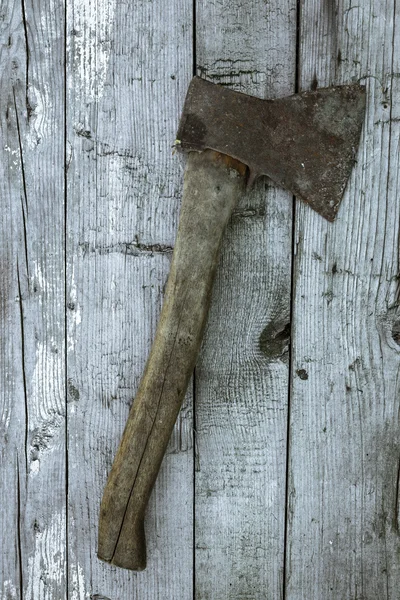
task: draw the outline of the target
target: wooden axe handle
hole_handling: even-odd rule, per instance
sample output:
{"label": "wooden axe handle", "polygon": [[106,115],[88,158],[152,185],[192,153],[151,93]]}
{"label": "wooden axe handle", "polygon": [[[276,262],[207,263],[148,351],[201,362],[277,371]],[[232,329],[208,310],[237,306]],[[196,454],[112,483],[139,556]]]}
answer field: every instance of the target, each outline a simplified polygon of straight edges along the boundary
{"label": "wooden axe handle", "polygon": [[146,554],[144,528],[144,516],[148,500],[156,478],[198,355],[210,302],[212,287],[219,257],[222,236],[233,209],[245,187],[246,167],[240,162],[208,149],[202,153],[190,152],[184,179],[183,198],[175,247],[162,310],[154,341],[138,391],[128,418],[127,424],[104,491],[100,511],[98,555],[101,559],[127,569],[142,570],[146,565]]}

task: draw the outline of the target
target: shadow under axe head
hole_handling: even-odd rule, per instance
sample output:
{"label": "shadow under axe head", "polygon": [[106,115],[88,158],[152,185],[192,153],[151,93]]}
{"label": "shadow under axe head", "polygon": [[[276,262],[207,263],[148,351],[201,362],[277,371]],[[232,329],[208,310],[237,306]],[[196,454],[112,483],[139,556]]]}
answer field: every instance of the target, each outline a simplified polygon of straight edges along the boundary
{"label": "shadow under axe head", "polygon": [[324,88],[309,92],[304,92],[280,99],[264,100],[234,91],[194,76],[189,86],[178,130],[176,144],[178,148],[191,151],[215,150],[238,160],[249,167],[249,185],[260,175],[267,175],[276,183],[302,199],[329,221],[334,221],[356,156],[365,112],[365,87],[356,84]]}

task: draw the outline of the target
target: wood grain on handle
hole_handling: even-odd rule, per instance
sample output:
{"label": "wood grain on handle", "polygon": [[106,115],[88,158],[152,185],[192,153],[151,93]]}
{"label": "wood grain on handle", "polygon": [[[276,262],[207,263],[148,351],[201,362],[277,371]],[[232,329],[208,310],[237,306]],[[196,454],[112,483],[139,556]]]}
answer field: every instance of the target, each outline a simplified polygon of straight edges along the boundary
{"label": "wood grain on handle", "polygon": [[144,516],[148,500],[156,478],[198,355],[210,302],[211,292],[218,261],[222,236],[233,209],[245,187],[246,167],[240,162],[213,151],[190,153],[184,179],[183,199],[176,242],[162,310],[154,341],[138,391],[128,418],[127,424],[104,491],[100,512],[98,554],[101,559],[127,569],[142,570],[146,565],[146,554],[144,528]]}

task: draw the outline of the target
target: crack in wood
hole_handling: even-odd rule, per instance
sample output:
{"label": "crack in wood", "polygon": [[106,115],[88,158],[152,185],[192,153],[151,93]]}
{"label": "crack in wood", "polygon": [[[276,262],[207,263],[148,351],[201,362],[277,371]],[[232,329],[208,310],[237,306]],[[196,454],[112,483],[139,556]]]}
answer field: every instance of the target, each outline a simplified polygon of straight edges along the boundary
{"label": "crack in wood", "polygon": [[20,600],[24,600],[24,591],[23,570],[22,551],[21,528],[21,497],[20,476],[20,472],[18,452],[16,454],[16,466],[17,488],[17,516],[16,514],[17,522],[17,536],[18,562],[19,578],[20,596]]}
{"label": "crack in wood", "polygon": [[30,280],[29,271],[28,250],[27,233],[26,218],[28,214],[28,210],[27,189],[25,171],[23,152],[23,147],[21,138],[21,134],[20,125],[17,106],[16,102],[15,91],[13,87],[13,93],[14,103],[16,118],[17,132],[19,148],[21,168],[21,172],[23,189],[23,196],[25,203],[24,203],[21,195],[21,208],[23,227],[24,248],[26,268],[27,274],[28,284],[29,286],[29,278]]}
{"label": "crack in wood", "polygon": [[133,242],[119,243],[107,246],[95,246],[85,242],[80,243],[79,246],[83,251],[85,256],[88,252],[101,255],[105,255],[113,253],[120,253],[129,256],[152,256],[156,254],[171,254],[173,251],[173,247],[165,244],[158,244],[160,243],[151,244],[139,243],[141,242]]}
{"label": "crack in wood", "polygon": [[26,374],[25,361],[25,342],[24,319],[24,315],[22,294],[19,270],[18,259],[17,260],[17,281],[19,305],[20,328],[21,334],[21,345],[22,379],[23,384],[24,406],[25,425],[24,436],[24,447],[25,461],[26,475],[28,472],[28,453],[27,449],[28,441],[28,425],[29,421],[28,398]]}

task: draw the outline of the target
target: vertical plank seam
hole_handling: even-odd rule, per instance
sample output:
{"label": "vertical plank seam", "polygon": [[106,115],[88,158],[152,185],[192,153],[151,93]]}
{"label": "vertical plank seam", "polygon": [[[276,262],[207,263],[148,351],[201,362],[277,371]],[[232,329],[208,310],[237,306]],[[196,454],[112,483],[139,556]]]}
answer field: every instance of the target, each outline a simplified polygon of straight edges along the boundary
{"label": "vertical plank seam", "polygon": [[295,93],[299,93],[300,89],[300,60],[301,54],[300,50],[301,38],[301,0],[297,0],[296,5],[296,30],[295,53]]}
{"label": "vertical plank seam", "polygon": [[[289,355],[288,367],[287,416],[286,445],[286,464],[285,487],[284,535],[283,561],[282,584],[282,599],[286,600],[287,594],[288,559],[289,515],[289,505],[290,499],[289,495],[290,473],[290,446],[291,424],[292,385],[293,363],[293,345],[295,288],[295,263],[296,231],[295,227],[296,217],[296,197],[292,196],[292,229],[291,252],[291,276],[290,305],[289,309],[290,319],[290,332]],[[295,64],[295,93],[298,93],[300,88],[300,41],[301,13],[301,0],[297,0],[296,21]]]}
{"label": "vertical plank seam", "polygon": [[[389,151],[388,156],[388,163],[386,185],[386,205],[384,231],[383,248],[385,245],[387,228],[388,212],[390,189],[391,157],[392,133],[393,98],[394,61],[395,53],[396,12],[397,6],[397,0],[393,1],[393,25],[391,46],[392,51],[390,79],[390,95],[389,118],[388,147]],[[395,532],[399,534],[399,495],[400,473],[400,461],[398,464],[395,485],[395,500],[393,526]],[[389,587],[389,572],[386,568],[386,590],[387,600],[390,596]],[[384,252],[383,250],[380,273],[382,274],[384,265]],[[380,338],[381,360],[383,363],[382,342]],[[386,395],[384,378],[383,383],[384,392],[383,397],[385,402]],[[387,561],[386,538],[385,539],[385,557],[387,566]]]}
{"label": "vertical plank seam", "polygon": [[[391,150],[392,124],[393,100],[393,90],[394,68],[395,44],[396,22],[397,0],[394,0],[393,13],[392,51],[391,72],[390,108],[389,111],[389,157],[387,183],[387,200],[389,193],[390,164]],[[393,525],[396,532],[398,535],[400,533],[399,528],[399,508],[400,480],[400,456],[399,458],[396,480],[394,515],[394,521]],[[399,304],[399,284],[397,287],[395,298],[395,303]],[[400,255],[398,255],[398,261],[397,270],[399,269]],[[397,381],[398,373],[396,379]]]}
{"label": "vertical plank seam", "polygon": [[396,481],[395,499],[394,516],[394,521],[393,525],[396,532],[399,534],[399,509],[400,477],[400,458],[399,458]]}
{"label": "vertical plank seam", "polygon": [[193,547],[192,570],[192,592],[193,600],[195,600],[196,594],[196,524],[195,520],[196,516],[196,448],[196,402],[195,404],[196,396],[196,367],[193,373],[193,416],[192,420],[193,424],[193,448],[192,453],[193,457],[192,478],[193,484],[192,517],[192,543]]}
{"label": "vertical plank seam", "polygon": [[197,58],[196,35],[196,30],[197,26],[196,17],[196,0],[193,0],[192,9],[193,20],[192,39],[192,51],[193,57],[192,66],[193,70],[192,74],[194,77],[197,73]]}
{"label": "vertical plank seam", "polygon": [[[388,215],[389,195],[391,163],[392,126],[393,102],[393,91],[395,44],[396,18],[396,8],[397,0],[394,0],[393,5],[393,25],[391,45],[392,54],[390,63],[391,67],[390,72],[390,94],[388,104],[389,102],[389,121],[388,142],[387,146],[389,150],[388,154],[385,196],[385,209],[383,233],[383,239],[382,243],[383,249],[381,257],[380,271],[381,275],[384,271],[385,250],[384,252],[386,238]],[[384,82],[384,73],[381,82],[382,92],[385,96],[388,90],[388,89]],[[380,341],[381,358],[383,356],[381,339]],[[386,395],[384,392],[383,397],[383,402],[385,402]],[[385,393],[385,382],[383,379],[383,387]],[[382,284],[380,279],[379,286],[379,291]]]}
{"label": "vertical plank seam", "polygon": [[63,93],[63,107],[64,113],[63,134],[64,138],[63,143],[64,161],[64,193],[63,197],[64,203],[64,370],[65,424],[65,531],[66,535],[65,540],[65,562],[66,600],[69,599],[69,499],[69,467],[68,444],[68,345],[67,341],[68,337],[67,292],[67,220],[67,176],[69,164],[67,152],[67,15],[68,1],[64,0],[64,26],[63,30],[64,38],[64,47],[63,82],[64,86]]}
{"label": "vertical plank seam", "polygon": [[[196,401],[196,366],[193,373],[193,420],[193,451],[192,449],[193,470],[192,483],[193,487],[192,492],[193,496],[192,507],[192,542],[193,546],[192,569],[192,594],[193,600],[196,600],[196,462],[197,458],[196,453],[197,444]],[[196,0],[192,0],[192,56],[192,75],[196,77],[197,71],[197,52],[196,37],[197,33],[196,10],[197,9]]]}
{"label": "vertical plank seam", "polygon": [[290,476],[290,449],[291,427],[291,410],[293,391],[292,387],[293,381],[293,336],[294,326],[293,322],[294,314],[295,286],[295,248],[296,244],[295,239],[296,198],[293,195],[292,206],[292,250],[291,254],[292,258],[291,271],[290,316],[290,338],[288,368],[288,389],[287,396],[288,400],[287,409],[286,451],[286,468],[285,491],[284,533],[283,566],[282,586],[283,588],[282,599],[286,600],[286,586],[288,571],[288,554],[289,524],[290,496],[289,492]]}

